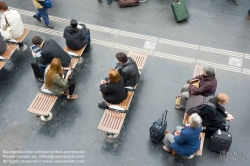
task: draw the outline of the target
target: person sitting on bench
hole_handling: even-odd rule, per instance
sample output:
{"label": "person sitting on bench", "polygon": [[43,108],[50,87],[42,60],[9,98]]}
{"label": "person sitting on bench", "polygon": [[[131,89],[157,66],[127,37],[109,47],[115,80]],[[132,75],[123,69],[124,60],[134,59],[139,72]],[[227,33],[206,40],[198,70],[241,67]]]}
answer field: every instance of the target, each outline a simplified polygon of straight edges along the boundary
{"label": "person sitting on bench", "polygon": [[89,29],[88,30],[84,24],[78,24],[78,22],[74,19],[73,18],[70,22],[70,26],[67,26],[64,30],[64,32],[63,36],[66,40],[66,44],[70,49],[75,50],[79,50],[85,46],[86,44],[86,47],[84,51],[84,53],[86,53],[92,50],[92,46],[90,44],[91,41]]}
{"label": "person sitting on bench", "polygon": [[1,34],[0,35],[0,58],[3,53],[4,55],[4,51],[5,52],[7,48],[7,44]]}
{"label": "person sitting on bench", "polygon": [[127,57],[125,53],[120,52],[116,54],[116,57],[119,63],[117,63],[116,67],[114,68],[118,70],[120,74],[123,79],[125,86],[129,86],[133,87],[134,86],[138,83],[140,76],[137,64],[134,61],[131,57]]}
{"label": "person sitting on bench", "polygon": [[193,157],[195,152],[199,149],[200,145],[200,141],[199,136],[202,129],[201,123],[202,123],[201,117],[196,113],[195,113],[191,115],[189,119],[189,122],[185,127],[177,126],[176,129],[174,133],[174,135],[167,132],[164,133],[167,133],[162,141],[164,144],[163,149],[169,152],[170,152],[171,149],[175,151],[178,154],[185,157],[192,158]]}
{"label": "person sitting on bench", "polygon": [[[45,76],[44,80],[46,88],[47,88],[52,92],[57,95],[61,95],[62,94],[68,97],[66,98],[69,99],[75,99],[79,97],[73,93],[75,88],[76,83],[74,82],[69,82],[69,78],[71,74],[71,68],[67,67],[68,68],[63,68],[61,64],[61,62],[59,58],[55,58],[51,61],[50,65],[48,65],[45,71]],[[62,76],[64,75],[63,70],[68,70],[66,76]],[[67,91],[68,89],[68,93]]]}
{"label": "person sitting on bench", "polygon": [[69,67],[70,62],[71,64],[71,59],[70,55],[66,52],[59,46],[55,40],[51,39],[44,41],[43,40],[40,36],[34,36],[32,39],[32,43],[37,46],[41,48],[41,57],[36,57],[36,55],[32,50],[32,54],[34,58],[35,59],[39,62],[38,66],[41,72],[42,76],[44,76],[44,73],[45,69],[49,64],[53,58],[59,58],[63,67]]}
{"label": "person sitting on bench", "polygon": [[[2,13],[1,24],[1,35],[6,39],[14,39],[18,38],[22,35],[24,31],[24,27],[20,14],[15,10],[13,10],[9,9],[5,2],[0,2],[0,10],[3,14]],[[10,28],[11,26],[11,33],[10,35],[10,31],[7,30],[9,26]]]}
{"label": "person sitting on bench", "polygon": [[[122,102],[127,96],[127,92],[125,88],[123,80],[120,75],[118,71],[114,69],[110,69],[108,76],[108,79],[100,81],[100,88],[101,94],[106,102],[99,103],[98,105],[101,107],[105,107],[107,102],[111,103],[112,104],[118,104]],[[103,105],[105,106],[102,106]]]}
{"label": "person sitting on bench", "polygon": [[[181,97],[179,106],[175,106],[176,109],[185,109],[186,101],[192,93],[192,95],[198,95],[207,96],[215,94],[215,93],[217,86],[217,80],[215,76],[215,71],[213,67],[208,66],[204,66],[203,69],[203,74],[195,77],[188,81],[187,80],[188,84],[184,85],[181,90]],[[199,87],[197,87],[194,85],[192,85],[192,82],[196,79],[197,79],[201,82],[199,82]]]}
{"label": "person sitting on bench", "polygon": [[200,111],[199,115],[201,116],[202,120],[202,125],[207,127],[206,128],[205,132],[206,137],[210,138],[217,129],[221,129],[225,131],[226,130],[225,127],[226,121],[230,121],[230,122],[234,120],[234,117],[226,111],[226,109],[221,105],[223,105],[227,104],[229,100],[229,96],[227,94],[223,93],[218,93],[217,95],[210,99],[209,98],[209,103],[212,103],[204,106]]}

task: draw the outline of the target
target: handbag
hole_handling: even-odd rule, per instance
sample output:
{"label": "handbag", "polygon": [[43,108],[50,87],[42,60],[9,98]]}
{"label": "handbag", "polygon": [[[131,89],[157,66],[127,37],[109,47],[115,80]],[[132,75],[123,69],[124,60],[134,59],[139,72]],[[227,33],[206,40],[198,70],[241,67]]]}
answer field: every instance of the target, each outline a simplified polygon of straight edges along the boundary
{"label": "handbag", "polygon": [[12,39],[12,31],[8,21],[5,15],[4,15],[7,28],[5,31],[1,30],[1,32],[2,36],[6,39]]}
{"label": "handbag", "polygon": [[[200,80],[198,79],[193,79],[195,80],[190,80],[188,83],[191,85],[195,86],[196,88],[200,88],[199,87]],[[194,93],[192,92],[191,92],[192,94]]]}
{"label": "handbag", "polygon": [[39,3],[45,8],[51,8],[52,7],[52,3],[51,0],[45,0],[40,2]]}

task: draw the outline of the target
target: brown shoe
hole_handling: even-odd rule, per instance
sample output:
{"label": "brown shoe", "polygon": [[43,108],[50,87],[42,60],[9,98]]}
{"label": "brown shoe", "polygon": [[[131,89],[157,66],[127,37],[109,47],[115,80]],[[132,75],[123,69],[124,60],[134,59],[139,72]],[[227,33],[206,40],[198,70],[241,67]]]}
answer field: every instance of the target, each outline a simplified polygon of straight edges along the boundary
{"label": "brown shoe", "polygon": [[68,94],[67,99],[72,100],[73,100],[79,97],[77,96],[79,95],[72,94],[74,95],[69,95]]}
{"label": "brown shoe", "polygon": [[249,21],[250,19],[250,15],[247,15],[246,17]]}

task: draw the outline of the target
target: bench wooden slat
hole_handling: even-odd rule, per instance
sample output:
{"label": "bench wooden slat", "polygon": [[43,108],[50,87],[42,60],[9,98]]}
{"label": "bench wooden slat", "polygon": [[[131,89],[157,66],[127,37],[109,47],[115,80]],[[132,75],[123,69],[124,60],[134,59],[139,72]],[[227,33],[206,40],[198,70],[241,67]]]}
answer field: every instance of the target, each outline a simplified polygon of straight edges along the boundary
{"label": "bench wooden slat", "polygon": [[199,156],[202,156],[203,147],[205,135],[205,133],[201,132],[200,135],[200,145],[199,149],[195,154]]}
{"label": "bench wooden slat", "polygon": [[118,134],[120,131],[126,115],[125,113],[114,112],[107,109],[105,109],[104,113],[98,126],[98,129],[103,131],[106,132],[116,134]]}
{"label": "bench wooden slat", "polygon": [[194,71],[193,78],[199,75],[203,74],[203,66],[202,66],[198,64],[196,64]]}
{"label": "bench wooden slat", "polygon": [[133,52],[129,52],[128,56],[132,58],[134,60],[138,67],[138,69],[143,69],[145,63],[147,58],[147,55],[145,54],[141,54]]}
{"label": "bench wooden slat", "polygon": [[72,52],[76,54],[80,57],[84,51],[86,47],[86,44],[84,47],[79,50],[72,50],[66,46],[64,50],[67,52]]}
{"label": "bench wooden slat", "polygon": [[18,45],[16,44],[7,43],[7,48],[5,52],[3,53],[2,57],[5,59],[9,59],[16,49],[17,49]]}
{"label": "bench wooden slat", "polygon": [[22,36],[16,39],[15,40],[19,43],[21,43],[30,31],[30,29],[26,28],[24,28],[24,31],[22,35],[20,35]]}
{"label": "bench wooden slat", "polygon": [[46,116],[50,112],[58,97],[57,96],[53,96],[40,93],[38,93],[32,102],[28,109],[28,113],[29,112],[40,115],[44,115]]}
{"label": "bench wooden slat", "polygon": [[113,105],[121,107],[125,110],[128,110],[129,107],[133,97],[134,93],[133,91],[128,91],[127,98],[120,103],[119,104],[115,104],[107,103],[108,106]]}
{"label": "bench wooden slat", "polygon": [[0,71],[5,64],[5,62],[4,61],[0,61]]}
{"label": "bench wooden slat", "polygon": [[79,58],[71,58],[71,62],[69,66],[71,68],[75,68],[75,67],[77,64],[79,60]]}

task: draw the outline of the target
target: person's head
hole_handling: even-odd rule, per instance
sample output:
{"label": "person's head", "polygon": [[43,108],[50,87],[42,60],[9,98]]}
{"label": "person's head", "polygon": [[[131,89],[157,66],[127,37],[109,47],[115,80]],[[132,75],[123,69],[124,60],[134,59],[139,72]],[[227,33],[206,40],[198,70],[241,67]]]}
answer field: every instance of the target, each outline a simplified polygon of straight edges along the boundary
{"label": "person's head", "polygon": [[208,66],[204,66],[203,69],[203,75],[209,77],[215,76],[215,72],[214,67]]}
{"label": "person's head", "polygon": [[128,60],[128,58],[125,53],[121,52],[120,52],[116,54],[116,57],[118,61],[122,63],[126,63]]}
{"label": "person's head", "polygon": [[202,120],[200,116],[196,113],[193,113],[189,118],[189,123],[191,127],[196,128],[200,126],[202,122]]}
{"label": "person's head", "polygon": [[39,36],[34,36],[32,39],[32,43],[37,46],[39,46],[43,43],[43,39]]}
{"label": "person's head", "polygon": [[114,83],[118,83],[120,81],[121,77],[118,71],[114,69],[110,69],[108,76],[109,76],[109,80]]}
{"label": "person's head", "polygon": [[5,2],[0,2],[0,8],[1,12],[4,12],[8,10],[8,6],[7,5]]}
{"label": "person's head", "polygon": [[61,62],[59,58],[55,58],[51,61],[50,66],[47,72],[45,78],[46,76],[46,80],[45,84],[47,88],[52,88],[54,80],[57,74],[62,77],[63,73]]}
{"label": "person's head", "polygon": [[77,28],[78,22],[74,19],[73,18],[70,22],[71,27],[76,28]]}
{"label": "person's head", "polygon": [[216,100],[218,104],[223,105],[227,104],[229,100],[229,96],[227,94],[223,93],[218,93],[216,96]]}

